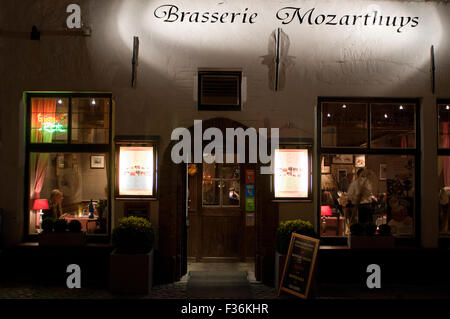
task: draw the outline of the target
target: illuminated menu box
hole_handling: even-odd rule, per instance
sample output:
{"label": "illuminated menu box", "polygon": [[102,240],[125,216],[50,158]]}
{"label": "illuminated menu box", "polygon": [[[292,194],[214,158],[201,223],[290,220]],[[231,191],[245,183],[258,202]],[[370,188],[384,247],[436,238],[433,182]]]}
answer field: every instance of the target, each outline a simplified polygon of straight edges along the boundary
{"label": "illuminated menu box", "polygon": [[152,146],[121,146],[119,152],[119,195],[150,196],[154,195],[153,192],[154,170],[154,151]]}
{"label": "illuminated menu box", "polygon": [[274,176],[275,198],[308,198],[309,182],[309,172],[308,161],[309,163],[308,149],[276,149],[274,159]]}

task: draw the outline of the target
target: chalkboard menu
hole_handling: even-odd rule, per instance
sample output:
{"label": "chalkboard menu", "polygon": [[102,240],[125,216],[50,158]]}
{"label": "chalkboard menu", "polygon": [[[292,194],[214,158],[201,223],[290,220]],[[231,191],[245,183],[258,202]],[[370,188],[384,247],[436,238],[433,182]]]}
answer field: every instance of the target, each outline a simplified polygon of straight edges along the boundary
{"label": "chalkboard menu", "polygon": [[317,252],[319,247],[319,240],[317,239],[293,233],[291,239],[279,288],[278,295],[279,296],[282,290],[302,298],[307,298],[311,284],[311,280],[314,269],[317,256]]}

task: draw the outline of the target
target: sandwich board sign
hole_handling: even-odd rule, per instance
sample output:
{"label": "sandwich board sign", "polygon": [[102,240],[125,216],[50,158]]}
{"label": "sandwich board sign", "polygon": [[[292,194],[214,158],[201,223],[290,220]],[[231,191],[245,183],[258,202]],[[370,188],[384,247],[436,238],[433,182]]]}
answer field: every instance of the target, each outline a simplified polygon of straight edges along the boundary
{"label": "sandwich board sign", "polygon": [[306,299],[310,290],[312,275],[314,271],[320,241],[318,239],[302,235],[296,233],[292,233],[290,244],[285,263],[278,292],[278,296],[284,291],[297,296],[301,298]]}

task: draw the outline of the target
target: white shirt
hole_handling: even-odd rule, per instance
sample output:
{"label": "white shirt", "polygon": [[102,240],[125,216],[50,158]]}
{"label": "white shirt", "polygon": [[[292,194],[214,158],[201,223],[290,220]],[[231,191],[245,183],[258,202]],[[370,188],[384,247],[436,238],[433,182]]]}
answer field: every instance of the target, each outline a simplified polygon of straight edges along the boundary
{"label": "white shirt", "polygon": [[361,204],[367,204],[372,202],[372,188],[369,181],[366,177],[359,176],[351,183],[348,190],[348,196],[350,201],[351,199],[352,204],[356,205]]}

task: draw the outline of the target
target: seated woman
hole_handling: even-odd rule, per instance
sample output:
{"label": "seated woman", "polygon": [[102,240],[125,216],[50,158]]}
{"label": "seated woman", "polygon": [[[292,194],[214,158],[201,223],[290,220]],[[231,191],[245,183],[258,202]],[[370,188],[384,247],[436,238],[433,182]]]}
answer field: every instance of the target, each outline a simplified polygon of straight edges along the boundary
{"label": "seated woman", "polygon": [[53,189],[51,193],[49,201],[49,209],[47,210],[43,210],[43,219],[50,218],[56,219],[57,218],[61,217],[62,213],[62,206],[63,194],[60,190],[56,189]]}

